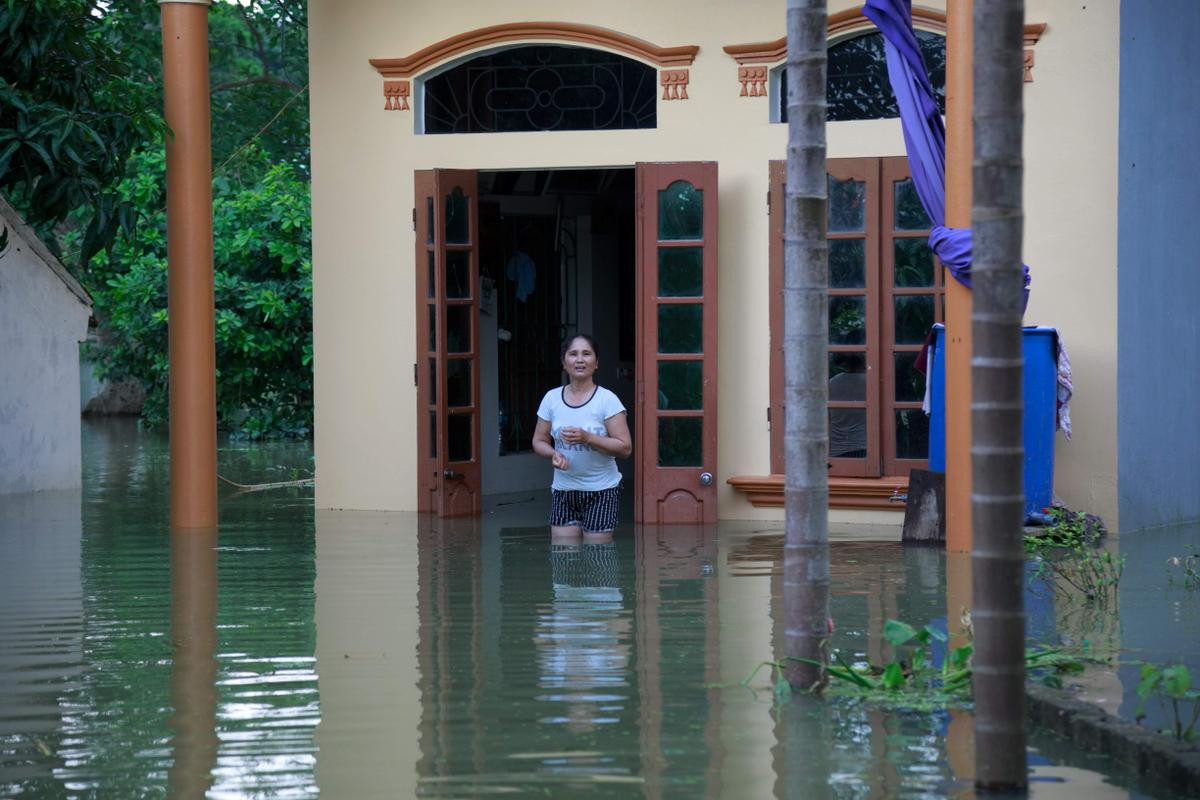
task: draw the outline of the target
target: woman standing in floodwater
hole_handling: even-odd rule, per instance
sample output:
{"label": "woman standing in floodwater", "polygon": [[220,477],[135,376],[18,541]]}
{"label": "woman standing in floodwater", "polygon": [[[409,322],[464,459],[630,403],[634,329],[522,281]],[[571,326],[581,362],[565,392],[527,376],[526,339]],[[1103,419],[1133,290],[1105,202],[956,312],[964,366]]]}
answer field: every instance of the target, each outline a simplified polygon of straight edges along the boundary
{"label": "woman standing in floodwater", "polygon": [[547,391],[537,411],[538,419],[532,442],[534,452],[551,460],[554,467],[550,520],[552,539],[577,539],[582,535],[611,535],[618,516],[620,475],[614,458],[628,456],[632,450],[632,440],[628,427],[626,410],[614,393],[596,384],[593,377],[598,365],[598,353],[593,337],[581,334],[567,340],[562,353],[562,365],[570,379],[566,385]]}

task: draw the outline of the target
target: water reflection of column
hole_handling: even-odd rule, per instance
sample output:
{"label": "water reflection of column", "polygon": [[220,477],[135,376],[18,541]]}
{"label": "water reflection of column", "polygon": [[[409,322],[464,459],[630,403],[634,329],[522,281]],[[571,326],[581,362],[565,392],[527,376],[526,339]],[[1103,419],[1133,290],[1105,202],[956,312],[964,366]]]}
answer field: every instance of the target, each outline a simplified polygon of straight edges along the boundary
{"label": "water reflection of column", "polygon": [[[947,605],[947,626],[951,635],[948,646],[948,651],[968,643],[967,637],[958,635],[962,627],[961,621],[964,611],[971,608],[972,587],[971,576],[971,558],[969,553],[956,553],[948,549],[946,555]],[[973,782],[975,773],[975,747],[973,717],[966,712],[952,711],[946,734],[946,749],[950,767],[956,779]]]}
{"label": "water reflection of column", "polygon": [[170,553],[171,588],[171,636],[173,656],[170,684],[170,695],[173,711],[168,724],[174,732],[172,741],[173,763],[168,773],[170,795],[176,798],[203,798],[212,784],[212,771],[216,764],[219,742],[216,731],[217,692],[217,633],[216,629],[218,574],[217,569],[217,530],[213,528],[172,529]]}
{"label": "water reflection of column", "polygon": [[[721,538],[717,543],[719,600],[719,672],[722,681],[740,680],[760,662],[783,651],[783,610],[781,584],[783,536],[771,534],[742,539]],[[778,767],[782,768],[788,756],[775,747],[779,739],[769,703],[726,702],[720,720],[721,751],[726,757],[726,766],[721,775],[721,794],[755,798],[773,796]],[[767,685],[764,672],[756,686]]]}

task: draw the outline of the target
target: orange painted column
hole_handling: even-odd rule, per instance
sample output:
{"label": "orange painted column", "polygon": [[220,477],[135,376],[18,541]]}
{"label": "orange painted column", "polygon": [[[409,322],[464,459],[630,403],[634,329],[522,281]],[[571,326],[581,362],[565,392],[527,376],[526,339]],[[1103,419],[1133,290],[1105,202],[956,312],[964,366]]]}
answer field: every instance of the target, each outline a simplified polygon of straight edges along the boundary
{"label": "orange painted column", "polygon": [[170,523],[173,528],[211,528],[217,525],[214,301],[210,95],[208,56],[208,0],[159,0],[163,28],[164,116],[170,131],[166,142],[168,249],[170,495]]}
{"label": "orange painted column", "polygon": [[[970,451],[971,435],[971,330],[972,294],[946,272],[945,322],[946,356],[945,396],[946,410],[946,546],[948,552],[970,552],[972,546],[971,493],[972,480]],[[946,226],[966,228],[971,226],[973,141],[972,119],[973,63],[972,0],[947,0],[946,145]]]}

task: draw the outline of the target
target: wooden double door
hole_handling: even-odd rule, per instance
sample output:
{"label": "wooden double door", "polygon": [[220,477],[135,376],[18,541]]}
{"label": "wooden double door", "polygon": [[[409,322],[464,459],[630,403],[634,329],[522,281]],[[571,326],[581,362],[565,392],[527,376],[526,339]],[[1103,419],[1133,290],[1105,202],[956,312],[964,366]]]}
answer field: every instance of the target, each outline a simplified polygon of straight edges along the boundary
{"label": "wooden double door", "polygon": [[[632,413],[634,444],[634,516],[639,523],[715,523],[717,486],[717,168],[715,162],[637,163],[636,168],[636,400]],[[479,515],[485,486],[481,455],[479,305],[480,301],[478,179],[474,170],[433,169],[415,172],[416,310],[416,432],[419,510],[445,517]]]}

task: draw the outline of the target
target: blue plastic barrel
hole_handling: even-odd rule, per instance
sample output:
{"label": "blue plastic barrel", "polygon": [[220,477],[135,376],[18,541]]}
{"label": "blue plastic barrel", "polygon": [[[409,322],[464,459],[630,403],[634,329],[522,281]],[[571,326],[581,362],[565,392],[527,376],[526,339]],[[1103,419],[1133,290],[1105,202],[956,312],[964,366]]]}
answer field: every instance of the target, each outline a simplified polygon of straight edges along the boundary
{"label": "blue plastic barrel", "polygon": [[[1032,327],[1023,329],[1023,351],[1025,360],[1023,393],[1025,406],[1023,427],[1025,508],[1027,515],[1051,505],[1053,492],[1054,439],[1056,427],[1056,396],[1057,374],[1054,328]],[[945,402],[945,363],[944,328],[939,323],[936,327],[932,370],[929,462],[931,471],[945,472],[946,465]]]}

